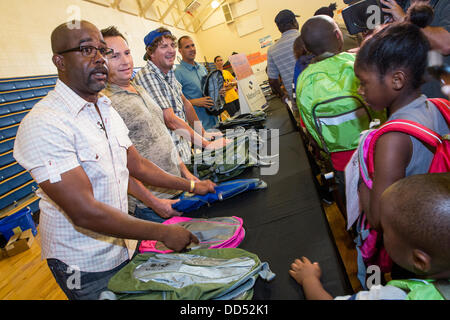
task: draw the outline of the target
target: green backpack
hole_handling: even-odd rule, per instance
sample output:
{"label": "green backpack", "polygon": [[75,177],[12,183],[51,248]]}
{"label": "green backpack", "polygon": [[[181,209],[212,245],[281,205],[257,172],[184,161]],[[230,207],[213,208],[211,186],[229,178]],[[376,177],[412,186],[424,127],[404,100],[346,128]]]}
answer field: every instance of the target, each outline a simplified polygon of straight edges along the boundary
{"label": "green backpack", "polygon": [[224,248],[222,249],[199,249],[190,251],[186,253],[170,253],[166,254],[156,253],[137,254],[127,265],[111,278],[108,284],[109,291],[102,292],[100,299],[107,300],[119,299],[124,300],[228,300],[234,299],[239,300],[250,300],[253,296],[253,287],[258,276],[268,281],[272,280],[276,276],[270,270],[268,264],[260,261],[257,255],[238,248]]}
{"label": "green backpack", "polygon": [[411,279],[408,280],[394,280],[390,281],[387,285],[397,287],[403,290],[408,292],[406,300],[450,300],[450,280],[431,280]]}
{"label": "green backpack", "polygon": [[310,64],[301,74],[298,79],[296,92],[297,104],[302,118],[308,131],[321,148],[327,153],[354,150],[358,147],[359,137],[361,132],[368,129],[372,120],[376,118],[382,122],[386,120],[385,112],[376,112],[364,104],[362,97],[358,94],[359,82],[353,71],[355,55],[344,52]]}

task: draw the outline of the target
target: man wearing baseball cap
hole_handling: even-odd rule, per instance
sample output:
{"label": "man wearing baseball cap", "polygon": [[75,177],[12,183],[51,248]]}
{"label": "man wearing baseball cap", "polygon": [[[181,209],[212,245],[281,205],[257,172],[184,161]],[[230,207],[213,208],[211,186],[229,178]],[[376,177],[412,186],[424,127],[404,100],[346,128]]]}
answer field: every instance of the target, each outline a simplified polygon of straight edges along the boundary
{"label": "man wearing baseball cap", "polygon": [[138,85],[144,87],[157,104],[162,108],[163,112],[164,121],[171,133],[173,140],[183,162],[186,163],[190,161],[191,157],[191,143],[207,149],[221,147],[226,143],[226,139],[218,139],[210,141],[215,134],[206,132],[203,127],[192,105],[185,97],[182,92],[182,87],[175,77],[173,67],[176,56],[176,39],[169,30],[161,27],[148,33],[144,40],[146,51],[144,58],[148,62],[136,75],[133,81]]}
{"label": "man wearing baseball cap", "polygon": [[[268,60],[267,71],[269,79],[269,83],[273,91],[281,97],[283,102],[287,99],[295,106],[292,95],[292,85],[295,65],[296,61],[294,55],[293,48],[293,44],[296,38],[300,36],[299,29],[299,25],[296,18],[300,16],[294,14],[292,11],[285,9],[278,13],[275,18],[275,22],[279,30],[282,34],[281,38],[273,45],[268,50]],[[280,75],[288,96],[283,93],[279,79]],[[297,118],[298,111],[294,110],[297,108],[292,108],[295,117]]]}

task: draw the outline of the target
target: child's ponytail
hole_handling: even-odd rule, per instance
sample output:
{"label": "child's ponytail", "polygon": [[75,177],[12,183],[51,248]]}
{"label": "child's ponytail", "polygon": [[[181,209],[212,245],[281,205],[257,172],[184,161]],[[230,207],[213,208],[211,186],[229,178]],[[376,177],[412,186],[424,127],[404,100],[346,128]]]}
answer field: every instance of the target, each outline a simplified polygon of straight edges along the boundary
{"label": "child's ponytail", "polygon": [[380,79],[392,70],[400,68],[408,70],[411,76],[411,85],[414,89],[418,88],[422,85],[427,63],[428,52],[430,49],[430,43],[421,29],[429,25],[433,18],[433,9],[428,5],[420,2],[411,6],[404,21],[388,25],[373,34],[373,36],[364,41],[356,57],[355,65],[361,68],[371,68],[379,74]]}
{"label": "child's ponytail", "polygon": [[434,16],[434,12],[432,7],[425,3],[420,2],[416,2],[408,9],[407,14],[406,21],[411,23],[419,27],[420,28],[424,28],[430,25],[432,21]]}

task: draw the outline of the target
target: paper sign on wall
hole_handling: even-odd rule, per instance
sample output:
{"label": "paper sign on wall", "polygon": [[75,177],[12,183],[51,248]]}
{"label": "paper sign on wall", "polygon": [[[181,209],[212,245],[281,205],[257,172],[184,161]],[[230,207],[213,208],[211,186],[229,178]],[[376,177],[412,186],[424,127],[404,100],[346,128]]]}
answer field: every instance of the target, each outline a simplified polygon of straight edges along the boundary
{"label": "paper sign on wall", "polygon": [[264,37],[260,39],[259,38],[260,47],[263,48],[270,46],[274,43],[273,42],[271,35],[269,35]]}
{"label": "paper sign on wall", "polygon": [[262,90],[255,76],[248,60],[245,54],[238,54],[230,57],[229,60],[237,79],[239,92],[239,99],[241,107],[241,114],[246,113],[258,111],[262,109],[267,103],[266,99]]}

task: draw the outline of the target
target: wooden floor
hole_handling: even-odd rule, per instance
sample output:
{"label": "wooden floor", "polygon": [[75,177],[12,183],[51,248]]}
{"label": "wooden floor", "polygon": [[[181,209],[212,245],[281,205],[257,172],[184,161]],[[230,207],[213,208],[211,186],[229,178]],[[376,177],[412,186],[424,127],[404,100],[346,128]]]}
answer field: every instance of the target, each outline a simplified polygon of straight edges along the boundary
{"label": "wooden floor", "polygon": [[361,284],[357,277],[357,255],[353,239],[346,230],[346,222],[337,205],[334,203],[331,205],[324,205],[325,212],[331,229],[335,240],[335,242],[343,262],[352,287],[355,293],[362,290]]}
{"label": "wooden floor", "polygon": [[39,232],[30,249],[17,255],[0,261],[0,300],[67,300],[66,296],[58,286],[49,269],[45,260],[41,260],[41,249],[39,243]]}
{"label": "wooden floor", "polygon": [[[45,261],[42,261],[40,256],[41,252],[40,248],[39,241],[34,241],[32,247],[28,250],[20,254],[0,261],[0,300],[67,300],[66,296],[59,287],[53,277]],[[334,203],[333,205],[323,205],[338,248],[346,269],[352,286],[355,291],[360,291],[360,284],[356,277],[357,268],[356,263],[356,255],[353,242],[350,236],[345,230],[345,220],[337,207]],[[36,239],[39,240],[39,232]],[[287,271],[290,266],[286,266]]]}

